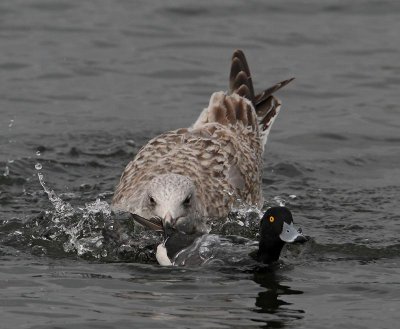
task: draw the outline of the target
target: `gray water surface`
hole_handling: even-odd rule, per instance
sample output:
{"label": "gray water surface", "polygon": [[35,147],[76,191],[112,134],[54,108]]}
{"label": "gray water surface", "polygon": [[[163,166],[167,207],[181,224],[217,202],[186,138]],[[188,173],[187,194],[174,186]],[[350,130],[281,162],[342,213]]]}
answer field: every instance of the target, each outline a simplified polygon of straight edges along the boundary
{"label": "gray water surface", "polygon": [[[400,3],[396,1],[207,1],[77,1],[3,0],[0,7],[0,328],[249,328],[396,328],[400,319],[400,237],[399,206],[400,184],[400,62]],[[147,140],[164,131],[190,125],[206,105],[212,92],[226,89],[231,55],[236,47],[245,50],[257,91],[294,75],[297,79],[278,93],[284,106],[272,130],[266,150],[263,182],[266,207],[284,202],[293,212],[295,221],[312,240],[305,245],[285,249],[280,265],[261,270],[230,266],[195,268],[161,268],[151,258],[152,252],[142,240],[133,246],[107,247],[98,239],[109,218],[107,212],[114,188],[124,167]],[[39,182],[38,173],[42,175],[49,196]],[[150,245],[156,237],[145,235]]]}

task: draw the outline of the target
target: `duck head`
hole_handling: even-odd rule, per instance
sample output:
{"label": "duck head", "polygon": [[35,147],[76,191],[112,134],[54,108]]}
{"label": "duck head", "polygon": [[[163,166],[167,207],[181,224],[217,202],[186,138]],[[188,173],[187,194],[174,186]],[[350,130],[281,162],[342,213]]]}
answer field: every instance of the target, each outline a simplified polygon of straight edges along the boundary
{"label": "duck head", "polygon": [[285,243],[301,243],[307,241],[307,238],[299,230],[294,227],[293,218],[289,209],[285,207],[272,207],[267,210],[261,220],[260,227],[260,233],[259,248],[257,252],[257,260],[265,264],[269,264],[278,260],[282,249]]}

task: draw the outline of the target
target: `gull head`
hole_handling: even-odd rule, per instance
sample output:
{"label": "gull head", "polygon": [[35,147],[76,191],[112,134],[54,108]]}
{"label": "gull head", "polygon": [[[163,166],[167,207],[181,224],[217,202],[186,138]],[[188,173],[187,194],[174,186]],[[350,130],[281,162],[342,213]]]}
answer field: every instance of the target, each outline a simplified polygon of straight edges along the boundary
{"label": "gull head", "polygon": [[191,233],[202,230],[202,220],[200,214],[202,213],[200,203],[196,194],[196,186],[191,178],[182,175],[169,173],[155,176],[149,183],[144,192],[142,203],[142,211],[149,217],[156,217],[161,218],[164,227],[170,226],[184,232]]}

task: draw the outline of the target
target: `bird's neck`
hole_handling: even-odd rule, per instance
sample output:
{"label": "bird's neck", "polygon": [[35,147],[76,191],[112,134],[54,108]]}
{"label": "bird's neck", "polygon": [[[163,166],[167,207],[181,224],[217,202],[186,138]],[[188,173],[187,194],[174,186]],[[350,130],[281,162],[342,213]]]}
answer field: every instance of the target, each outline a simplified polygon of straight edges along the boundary
{"label": "bird's neck", "polygon": [[284,245],[284,242],[274,237],[265,237],[264,239],[259,242],[259,247],[257,255],[258,262],[259,261],[265,264],[269,264],[278,260],[280,256],[281,251]]}

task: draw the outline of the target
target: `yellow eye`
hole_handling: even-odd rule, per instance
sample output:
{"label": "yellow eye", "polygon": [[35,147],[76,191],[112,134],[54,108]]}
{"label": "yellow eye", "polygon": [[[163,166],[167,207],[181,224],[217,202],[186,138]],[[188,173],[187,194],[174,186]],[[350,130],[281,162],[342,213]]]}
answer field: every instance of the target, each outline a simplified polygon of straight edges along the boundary
{"label": "yellow eye", "polygon": [[276,219],[272,216],[271,217],[270,215],[269,220],[272,224],[275,220]]}

